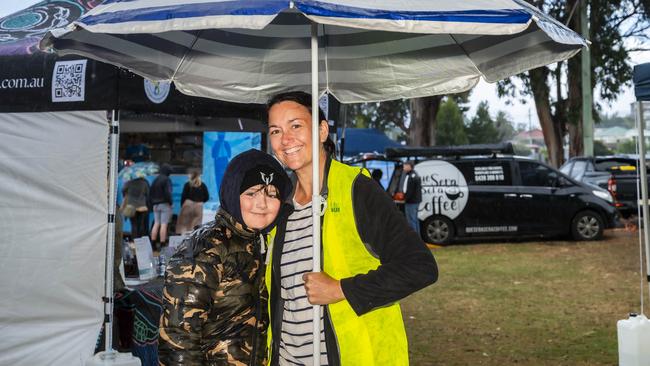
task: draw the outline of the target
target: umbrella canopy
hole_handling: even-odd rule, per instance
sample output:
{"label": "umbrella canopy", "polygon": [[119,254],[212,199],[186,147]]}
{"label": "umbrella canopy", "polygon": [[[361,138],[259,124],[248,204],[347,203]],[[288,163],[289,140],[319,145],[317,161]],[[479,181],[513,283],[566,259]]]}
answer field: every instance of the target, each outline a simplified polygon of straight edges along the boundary
{"label": "umbrella canopy", "polygon": [[472,88],[482,76],[491,82],[570,57],[586,45],[586,40],[522,0],[473,0],[452,2],[439,0],[381,1],[344,1],[276,0],[254,1],[192,0],[183,2],[158,0],[107,0],[68,27],[53,31],[44,38],[40,47],[56,49],[59,54],[74,53],[119,65],[154,80],[172,80],[182,93],[231,101],[263,103],[269,96],[288,89],[310,91],[310,24],[317,21],[319,40],[319,92],[328,91],[345,103],[388,100],[460,92]]}
{"label": "umbrella canopy", "polygon": [[159,170],[159,165],[154,162],[138,162],[123,168],[118,174],[118,180],[125,182],[137,178],[145,178],[149,176],[158,174]]}

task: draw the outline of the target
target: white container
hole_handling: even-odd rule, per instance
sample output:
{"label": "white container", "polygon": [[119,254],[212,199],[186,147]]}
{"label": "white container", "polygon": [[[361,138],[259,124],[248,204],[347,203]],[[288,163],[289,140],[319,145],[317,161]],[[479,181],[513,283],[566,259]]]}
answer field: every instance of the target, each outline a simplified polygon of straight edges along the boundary
{"label": "white container", "polygon": [[619,366],[650,366],[650,321],[643,315],[630,314],[630,318],[617,321],[619,361]]}
{"label": "white container", "polygon": [[141,366],[141,362],[139,358],[135,357],[130,353],[121,353],[114,351],[112,352],[101,352],[96,354],[85,362],[85,366]]}

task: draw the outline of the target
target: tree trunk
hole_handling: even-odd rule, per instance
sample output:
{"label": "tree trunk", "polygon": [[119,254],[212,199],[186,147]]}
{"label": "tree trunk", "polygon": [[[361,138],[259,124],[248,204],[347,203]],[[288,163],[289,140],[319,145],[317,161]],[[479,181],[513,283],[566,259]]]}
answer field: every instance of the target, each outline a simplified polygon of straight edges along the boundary
{"label": "tree trunk", "polygon": [[[583,155],[584,149],[582,115],[582,97],[581,74],[581,59],[578,54],[567,61],[567,77],[568,85],[566,110],[565,117],[560,120],[565,124],[569,137],[569,157]],[[571,18],[571,28],[580,33],[581,29],[579,9],[575,9],[577,13]],[[567,6],[573,6],[574,0],[568,2]]]}
{"label": "tree trunk", "polygon": [[548,149],[550,164],[555,167],[559,167],[564,162],[564,153],[562,141],[562,131],[561,127],[555,120],[551,112],[550,97],[549,88],[546,80],[549,72],[547,67],[542,67],[529,71],[531,88],[533,93],[537,113],[544,136],[545,143]]}
{"label": "tree trunk", "polygon": [[410,100],[411,117],[408,134],[408,141],[410,146],[434,146],[436,138],[436,128],[437,122],[436,117],[439,109],[442,96],[432,96],[428,97],[416,98]]}

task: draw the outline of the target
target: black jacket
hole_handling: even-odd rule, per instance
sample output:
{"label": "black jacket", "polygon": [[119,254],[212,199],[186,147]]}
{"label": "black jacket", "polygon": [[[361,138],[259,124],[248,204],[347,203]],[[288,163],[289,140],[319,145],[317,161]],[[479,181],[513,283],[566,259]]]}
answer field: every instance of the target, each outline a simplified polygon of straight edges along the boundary
{"label": "black jacket", "polygon": [[[358,315],[362,315],[372,310],[397,301],[435,282],[438,276],[437,265],[431,252],[415,232],[411,230],[404,216],[397,208],[390,197],[376,182],[365,176],[359,175],[353,185],[353,207],[358,233],[361,239],[379,258],[381,265],[376,270],[341,280],[341,286],[347,300]],[[279,220],[272,250],[272,279],[270,297],[271,324],[272,334],[281,335],[283,303],[280,293],[280,263],[289,212],[283,212]],[[324,309],[325,338],[328,352],[328,365],[333,366],[340,365],[337,342],[329,316],[327,305]],[[272,344],[272,358],[269,365],[278,365],[279,342],[275,341]],[[331,160],[328,159],[325,176],[327,177]],[[327,194],[327,185],[320,194]]]}
{"label": "black jacket", "polygon": [[181,197],[181,205],[188,199],[195,202],[207,202],[209,199],[209,193],[206,185],[202,181],[199,187],[193,187],[189,181],[184,186],[183,191]]}
{"label": "black jacket", "polygon": [[168,165],[163,165],[160,170],[160,174],[156,177],[151,186],[150,193],[150,200],[152,205],[164,203],[172,204],[172,185],[171,181],[169,177],[171,170]]}
{"label": "black jacket", "polygon": [[405,203],[411,204],[420,203],[422,200],[421,186],[421,182],[420,178],[414,170],[412,170],[405,176],[405,181],[406,189],[404,193],[405,197]]}

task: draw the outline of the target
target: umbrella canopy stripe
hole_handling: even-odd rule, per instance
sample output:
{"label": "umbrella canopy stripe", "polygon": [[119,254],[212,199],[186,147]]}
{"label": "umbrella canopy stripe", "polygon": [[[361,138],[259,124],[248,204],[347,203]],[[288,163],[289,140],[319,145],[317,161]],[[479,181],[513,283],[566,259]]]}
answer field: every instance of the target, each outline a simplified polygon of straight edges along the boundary
{"label": "umbrella canopy stripe", "polygon": [[[287,8],[287,0],[258,0],[243,5],[238,1],[214,1],[202,3],[183,4],[153,7],[144,7],[134,8],[129,6],[129,2],[114,3],[106,8],[112,11],[95,15],[91,11],[86,18],[82,22],[89,27],[101,23],[110,24],[132,22],[144,22],[169,20],[170,11],[175,14],[174,19],[191,18],[201,18],[213,16],[245,16],[274,15]],[[123,6],[115,6],[120,3]]]}
{"label": "umbrella canopy stripe", "polygon": [[[531,15],[519,9],[496,9],[492,10],[484,9],[438,11],[416,11],[400,9],[396,7],[389,9],[366,8],[349,6],[318,1],[295,1],[296,8],[306,15],[310,15],[322,17],[343,18],[401,20],[430,21],[447,22],[467,22],[498,23],[509,24],[513,23],[522,24],[527,24],[531,17]],[[404,4],[394,4],[402,6]]]}

